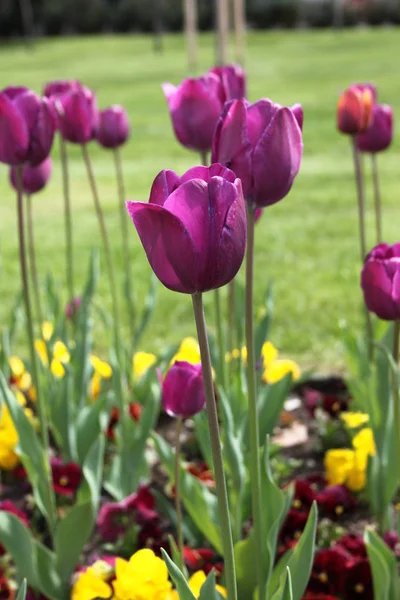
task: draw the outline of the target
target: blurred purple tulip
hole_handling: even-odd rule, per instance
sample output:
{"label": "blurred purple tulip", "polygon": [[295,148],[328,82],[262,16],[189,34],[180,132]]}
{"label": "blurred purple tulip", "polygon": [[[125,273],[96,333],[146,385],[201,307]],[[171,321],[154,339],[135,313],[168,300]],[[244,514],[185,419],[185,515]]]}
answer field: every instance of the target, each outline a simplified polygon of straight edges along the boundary
{"label": "blurred purple tulip", "polygon": [[95,95],[90,89],[85,86],[72,87],[68,92],[59,96],[56,103],[57,111],[57,122],[59,131],[64,139],[70,142],[80,144],[84,144],[90,141],[94,138],[98,124],[99,117],[97,108]]}
{"label": "blurred purple tulip", "polygon": [[251,105],[242,100],[235,100],[226,104],[217,125],[213,141],[212,162],[218,162],[232,169],[242,181],[245,199],[252,205],[259,207],[269,206],[281,200],[290,190],[300,167],[303,148],[302,135],[298,120],[301,111],[296,107],[297,117],[291,109],[273,103],[267,99],[263,99]]}
{"label": "blurred purple tulip", "polygon": [[216,74],[220,79],[222,86],[224,97],[224,102],[236,99],[244,99],[246,96],[246,72],[238,65],[228,65],[224,66],[218,66],[211,69],[210,72]]}
{"label": "blurred purple tulip", "polygon": [[370,127],[363,133],[357,136],[357,147],[361,152],[376,153],[385,150],[391,144],[393,135],[393,109],[388,105],[375,104],[373,108],[372,123]]}
{"label": "blurred purple tulip", "polygon": [[243,260],[246,242],[246,215],[241,183],[230,170],[215,164],[210,167],[195,167],[186,172],[180,179],[174,171],[163,171],[156,177],[151,190],[149,202],[126,202],[127,209],[137,230],[152,269],[163,284],[171,290],[191,294],[221,287],[233,279],[240,267]]}
{"label": "blurred purple tulip", "polygon": [[303,130],[303,127],[304,113],[302,105],[298,103],[296,103],[291,107],[291,111],[292,111],[296,119],[301,130]]}
{"label": "blurred purple tulip", "polygon": [[11,87],[3,89],[0,93],[0,161],[10,165],[24,165],[37,166],[49,155],[53,141],[55,129],[55,124],[47,98],[41,98],[33,92],[24,87]]}
{"label": "blurred purple tulip", "polygon": [[81,87],[82,85],[79,81],[75,80],[56,80],[50,82],[46,84],[43,90],[43,95],[46,97],[57,97],[70,91],[78,87]]}
{"label": "blurred purple tulip", "polygon": [[99,121],[96,136],[97,141],[105,148],[116,148],[124,144],[129,137],[130,129],[128,117],[126,112],[122,106],[114,105],[99,112]]}
{"label": "blurred purple tulip", "polygon": [[173,417],[189,418],[195,415],[205,408],[206,401],[202,370],[201,364],[193,364],[183,361],[175,361],[168,371],[162,384],[162,406],[166,413]]}
{"label": "blurred purple tulip", "polygon": [[[24,194],[33,194],[42,190],[49,180],[52,172],[52,160],[49,156],[40,164],[34,167],[22,167],[22,186]],[[17,178],[16,167],[10,167],[10,183],[17,192]]]}
{"label": "blurred purple tulip", "polygon": [[167,101],[175,134],[179,142],[186,148],[200,152],[207,152],[211,149],[214,130],[224,104],[224,95],[219,77],[213,73],[208,73],[199,78],[191,79],[186,79],[177,87],[165,82],[162,86]]}
{"label": "blurred purple tulip", "polygon": [[74,318],[77,314],[80,308],[82,301],[81,297],[77,296],[78,297],[74,297],[72,301],[68,302],[65,308],[65,315],[67,319],[71,320],[75,319]]}
{"label": "blurred purple tulip", "polygon": [[400,319],[400,243],[394,244],[393,246],[383,243],[376,246],[367,256],[361,274],[361,285],[363,292],[365,303],[369,311],[374,313],[383,320],[392,321]]}

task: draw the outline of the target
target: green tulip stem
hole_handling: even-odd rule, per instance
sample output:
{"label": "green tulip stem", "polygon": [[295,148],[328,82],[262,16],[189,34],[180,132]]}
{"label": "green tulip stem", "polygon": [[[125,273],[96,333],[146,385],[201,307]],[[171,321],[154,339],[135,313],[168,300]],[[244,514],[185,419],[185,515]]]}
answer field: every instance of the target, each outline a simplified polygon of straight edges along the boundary
{"label": "green tulip stem", "polygon": [[395,433],[396,449],[396,454],[398,462],[398,470],[400,470],[400,404],[399,381],[399,353],[400,321],[398,320],[394,322],[393,343],[393,358],[397,368],[395,373],[393,373],[393,409]]}
{"label": "green tulip stem", "polygon": [[[355,175],[357,191],[357,200],[359,223],[360,253],[362,267],[363,265],[367,254],[365,214],[364,181],[360,157],[360,153],[357,147],[356,136],[351,136],[355,171]],[[365,310],[366,324],[366,329],[370,361],[373,357],[373,330],[371,316],[368,310]]]}
{"label": "green tulip stem", "polygon": [[377,160],[376,154],[372,152],[371,157],[371,162],[372,174],[374,193],[374,202],[376,225],[376,240],[378,244],[382,242],[382,228],[381,205],[381,201],[379,180]]}
{"label": "green tulip stem", "polygon": [[183,420],[180,416],[176,421],[175,444],[175,471],[174,475],[175,493],[175,506],[177,518],[177,541],[179,552],[180,564],[177,566],[183,571],[184,566],[183,543],[182,511],[181,504],[180,481],[180,459],[181,441],[180,441],[182,430]]}
{"label": "green tulip stem", "polygon": [[[25,239],[24,214],[23,189],[22,178],[22,167],[18,166],[16,169],[17,189],[17,214],[20,264],[22,290],[27,322],[27,329],[32,377],[36,393],[36,403],[42,441],[43,447],[46,457],[49,457],[49,437],[47,415],[47,409],[44,397],[41,392],[38,364],[38,358],[35,350],[34,341],[34,334],[29,284],[27,262]],[[51,481],[50,465],[48,459],[45,462],[46,467],[47,481],[51,510],[48,516],[49,526],[53,532],[56,521],[56,516],[55,501]]]}
{"label": "green tulip stem", "polygon": [[126,297],[129,321],[131,343],[133,343],[135,336],[135,306],[132,299],[133,297],[132,283],[133,279],[132,274],[132,264],[130,259],[128,222],[129,220],[125,205],[125,188],[123,175],[121,155],[119,149],[115,148],[113,152],[114,158],[118,190],[120,218],[121,224],[123,260],[124,265]]}
{"label": "green tulip stem", "polygon": [[201,292],[192,295],[193,306],[201,357],[208,420],[216,486],[216,492],[218,501],[219,517],[225,569],[225,577],[228,600],[237,600],[236,570],[235,565],[232,532],[226,481],[223,463],[222,450],[216,401],[213,381],[212,368]]}
{"label": "green tulip stem", "polygon": [[214,293],[215,311],[216,329],[217,333],[218,353],[218,370],[220,379],[220,383],[223,389],[226,390],[226,373],[225,350],[225,344],[223,330],[223,325],[221,309],[220,290],[215,288]]}
{"label": "green tulip stem", "polygon": [[75,296],[74,293],[74,282],[73,259],[73,245],[72,222],[72,218],[70,194],[68,160],[67,145],[60,134],[60,151],[62,170],[64,205],[65,236],[66,244],[66,271],[67,277],[68,301],[73,302]]}
{"label": "green tulip stem", "polygon": [[27,211],[27,229],[29,256],[30,268],[36,307],[36,312],[40,323],[43,323],[43,313],[40,294],[40,289],[37,270],[36,259],[33,218],[31,195],[27,193],[26,197]]}
{"label": "green tulip stem", "polygon": [[119,366],[121,367],[120,344],[120,321],[116,290],[114,267],[110,245],[101,204],[90,158],[86,144],[82,144],[82,148],[83,156],[86,167],[94,202],[105,253],[106,263],[112,302],[112,310],[114,323],[115,345],[115,349]]}
{"label": "green tulip stem", "polygon": [[262,515],[261,478],[259,449],[260,445],[259,438],[259,426],[258,419],[255,362],[255,348],[253,314],[254,256],[255,208],[247,203],[247,241],[246,264],[246,298],[245,325],[247,356],[247,378],[249,433],[250,437],[250,473],[252,497],[252,506],[255,541],[255,557],[258,587],[258,599],[265,600],[266,595],[265,586],[265,577],[263,572],[265,551],[264,552],[265,542],[262,535]]}

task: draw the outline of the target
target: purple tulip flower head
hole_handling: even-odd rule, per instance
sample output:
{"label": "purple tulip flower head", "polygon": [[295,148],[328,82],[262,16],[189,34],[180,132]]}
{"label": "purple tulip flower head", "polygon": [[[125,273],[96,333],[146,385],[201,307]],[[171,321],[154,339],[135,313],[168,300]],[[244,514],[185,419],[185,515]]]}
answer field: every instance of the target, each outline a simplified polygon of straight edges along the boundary
{"label": "purple tulip flower head", "polygon": [[367,256],[361,274],[361,285],[363,292],[365,303],[369,311],[375,313],[379,318],[389,321],[400,320],[400,243],[394,244],[393,246],[383,243],[376,246]]}
{"label": "purple tulip flower head", "polygon": [[220,79],[224,97],[224,102],[236,99],[244,99],[246,96],[246,72],[238,65],[227,65],[225,66],[217,66],[210,70],[210,73],[215,73]]}
{"label": "purple tulip flower head", "polygon": [[81,87],[82,84],[76,80],[56,80],[50,82],[46,84],[43,90],[43,95],[48,98],[53,97],[58,97],[76,88]]}
{"label": "purple tulip flower head", "polygon": [[[22,188],[24,193],[29,195],[34,194],[42,190],[49,180],[52,172],[52,159],[49,157],[37,166],[33,167],[22,167]],[[16,167],[10,167],[10,180],[11,184],[16,191],[18,191],[17,171]]]}
{"label": "purple tulip flower head", "polygon": [[219,162],[230,168],[242,180],[244,195],[248,203],[258,208],[272,205],[287,195],[299,170],[303,151],[302,132],[299,124],[302,120],[302,114],[297,105],[293,110],[273,103],[267,99],[262,99],[252,105],[243,100],[235,100],[226,104],[217,125],[213,142],[212,161]]}
{"label": "purple tulip flower head", "polygon": [[231,281],[239,269],[243,260],[246,242],[246,215],[241,182],[235,177],[234,173],[218,164],[208,167],[195,167],[186,172],[180,179],[174,171],[163,171],[156,177],[151,190],[149,203],[127,201],[127,209],[137,230],[151,267],[162,283],[169,289],[184,293],[192,294],[218,288]]}
{"label": "purple tulip flower head", "polygon": [[24,165],[37,166],[49,155],[53,141],[55,129],[55,123],[47,98],[41,98],[33,92],[24,87],[10,87],[0,91],[0,161],[10,165]]}
{"label": "purple tulip flower head", "polygon": [[96,138],[100,145],[106,148],[116,148],[124,144],[129,137],[130,131],[129,121],[126,111],[120,105],[114,105],[105,109],[99,113],[99,121],[96,133]]}
{"label": "purple tulip flower head", "polygon": [[98,114],[95,95],[90,89],[84,86],[79,85],[73,87],[67,92],[59,96],[56,102],[58,128],[63,138],[67,141],[79,144],[84,144],[92,140],[95,135],[98,123]]}
{"label": "purple tulip flower head", "polygon": [[174,417],[188,418],[192,417],[204,409],[206,402],[203,377],[201,364],[192,364],[185,361],[175,361],[168,371],[162,384],[162,406],[166,413]]}
{"label": "purple tulip flower head", "polygon": [[165,82],[162,86],[168,105],[175,134],[179,142],[186,148],[200,152],[207,152],[211,149],[214,130],[225,101],[220,79],[215,73],[210,73],[198,78],[186,79],[177,87]]}
{"label": "purple tulip flower head", "polygon": [[372,123],[368,129],[363,133],[357,136],[357,147],[361,152],[376,153],[382,151],[388,148],[392,142],[393,132],[393,109],[388,105],[374,104],[372,112]]}

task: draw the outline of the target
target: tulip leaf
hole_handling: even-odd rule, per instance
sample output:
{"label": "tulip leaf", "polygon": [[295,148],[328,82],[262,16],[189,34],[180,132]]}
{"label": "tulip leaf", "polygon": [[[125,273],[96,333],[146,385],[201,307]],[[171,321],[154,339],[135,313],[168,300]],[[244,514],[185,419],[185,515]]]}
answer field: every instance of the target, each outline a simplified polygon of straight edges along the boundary
{"label": "tulip leaf", "polygon": [[364,538],[371,566],[373,578],[374,596],[384,600],[397,600],[400,596],[400,582],[395,555],[373,529],[367,529],[364,534]]}
{"label": "tulip leaf", "polygon": [[73,423],[74,419],[73,384],[73,377],[71,372],[67,371],[66,375],[59,381],[54,382],[54,389],[51,395],[52,400],[49,404],[49,412],[52,431],[58,445],[62,452],[63,459],[69,462],[78,460],[76,446],[76,431]]}
{"label": "tulip leaf", "polygon": [[209,428],[207,415],[206,411],[203,411],[194,416],[193,420],[195,424],[195,432],[196,440],[199,445],[202,456],[207,465],[212,469],[213,461],[212,454]]}
{"label": "tulip leaf", "polygon": [[317,505],[314,501],[310,511],[306,526],[288,562],[288,567],[290,570],[293,587],[293,600],[299,600],[302,598],[310,576],[315,550],[315,540],[317,521]]}
{"label": "tulip leaf", "polygon": [[261,357],[262,347],[265,342],[268,338],[273,316],[273,287],[272,282],[269,282],[266,290],[263,309],[263,314],[255,328],[255,356],[257,361]]}
{"label": "tulip leaf", "polygon": [[292,584],[291,573],[289,568],[287,568],[286,573],[286,577],[283,589],[282,595],[280,600],[294,600],[293,589]]}
{"label": "tulip leaf", "polygon": [[145,302],[140,322],[135,334],[133,345],[136,349],[146,328],[154,310],[156,301],[157,279],[154,273],[152,273],[150,281],[149,289],[145,299]]}
{"label": "tulip leaf", "polygon": [[103,395],[96,400],[93,404],[84,407],[80,410],[78,412],[75,425],[71,423],[72,428],[74,425],[76,432],[76,441],[78,460],[79,464],[83,465],[86,459],[88,453],[93,444],[102,434],[101,416],[107,399],[105,395]]}
{"label": "tulip leaf", "polygon": [[220,593],[216,588],[216,584],[215,571],[213,568],[208,575],[205,581],[201,587],[200,592],[199,600],[222,600],[223,596]]}
{"label": "tulip leaf", "polygon": [[27,585],[26,579],[23,579],[22,583],[20,587],[17,595],[15,600],[24,600],[26,599]]}
{"label": "tulip leaf", "polygon": [[195,600],[195,597],[191,591],[187,582],[182,572],[181,571],[170,558],[163,548],[161,550],[163,559],[167,566],[170,575],[177,589],[180,600]]}
{"label": "tulip leaf", "polygon": [[255,555],[257,551],[256,549],[253,532],[246,538],[236,543],[234,547],[234,552],[236,567],[236,575],[238,590],[238,597],[244,599],[253,597],[253,593],[257,586],[257,576],[255,566]]}
{"label": "tulip leaf", "polygon": [[92,505],[90,501],[85,503],[74,505],[68,512],[64,518],[58,522],[54,537],[54,542],[57,559],[57,563],[58,571],[63,581],[67,584],[78,562],[82,551],[92,532],[94,524],[94,517]]}
{"label": "tulip leaf", "polygon": [[[180,474],[181,495],[183,503],[189,515],[197,527],[210,542],[219,553],[223,554],[221,535],[219,523],[218,502],[216,496],[201,482],[181,467]],[[162,463],[166,469],[172,481],[174,477],[174,453],[172,449],[162,437],[153,431],[152,436]]]}
{"label": "tulip leaf", "polygon": [[287,373],[284,377],[275,383],[271,384],[266,384],[262,386],[257,399],[259,409],[259,430],[260,440],[264,440],[267,435],[272,435],[273,431],[277,424],[285,402],[288,396],[292,382],[292,373]]}

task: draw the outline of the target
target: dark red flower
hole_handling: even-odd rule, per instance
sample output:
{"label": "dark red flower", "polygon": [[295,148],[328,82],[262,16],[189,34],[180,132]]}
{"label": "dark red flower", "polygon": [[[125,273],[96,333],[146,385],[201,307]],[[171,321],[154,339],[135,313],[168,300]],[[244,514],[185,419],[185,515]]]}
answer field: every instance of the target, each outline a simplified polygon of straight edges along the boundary
{"label": "dark red flower", "polygon": [[216,554],[214,550],[207,548],[202,548],[192,549],[184,545],[183,554],[184,560],[186,564],[190,570],[195,571],[203,570],[206,574],[210,572],[211,569],[215,568],[215,562]]}
{"label": "dark red flower", "polygon": [[157,556],[161,556],[161,548],[163,548],[166,552],[170,554],[170,546],[167,535],[163,528],[159,525],[157,521],[149,522],[142,526],[137,537],[137,549],[145,548],[149,548],[153,550]]}
{"label": "dark red flower", "polygon": [[384,534],[383,539],[389,548],[395,551],[396,547],[400,542],[400,540],[398,534],[394,531],[388,531]]}
{"label": "dark red flower", "polygon": [[307,592],[305,596],[302,597],[302,600],[341,600],[336,596],[331,596],[333,595],[323,593],[319,593]]}
{"label": "dark red flower", "polygon": [[344,600],[374,600],[372,576],[371,568],[368,559],[359,558],[352,562],[347,570],[346,581],[346,586],[344,592]]}
{"label": "dark red flower", "polygon": [[14,600],[15,596],[15,590],[11,589],[9,585],[9,583],[6,577],[2,576],[0,578],[0,600]]}
{"label": "dark red flower", "polygon": [[311,387],[302,387],[302,392],[304,399],[305,406],[311,415],[314,416],[316,408],[321,408],[333,418],[338,416],[342,411],[347,410],[349,403],[349,398],[347,393],[331,394],[326,394]]}
{"label": "dark red flower", "polygon": [[212,471],[209,468],[207,464],[204,461],[198,464],[190,463],[186,466],[186,470],[209,487],[211,488],[215,487],[215,482]]}
{"label": "dark red flower", "polygon": [[78,464],[72,462],[70,463],[64,463],[60,458],[51,458],[51,464],[53,483],[53,488],[58,494],[68,496],[73,495],[77,490],[81,482],[82,474],[81,470]]}
{"label": "dark red flower", "polygon": [[279,534],[279,539],[283,542],[285,542],[298,539],[303,531],[307,522],[308,517],[308,513],[295,510],[296,509],[290,509],[288,514]]}
{"label": "dark red flower", "polygon": [[333,486],[329,486],[319,492],[316,497],[316,498],[320,511],[331,518],[337,518],[349,511],[356,505],[356,501],[346,486],[340,485]]}
{"label": "dark red flower", "polygon": [[320,550],[315,556],[308,588],[311,592],[322,592],[328,594],[340,594],[344,590],[346,581],[345,577],[346,571],[346,566],[349,560],[349,556],[346,552],[339,548],[330,548],[332,549]]}
{"label": "dark red flower", "polygon": [[364,541],[361,537],[354,534],[345,535],[336,542],[335,547],[339,546],[350,554],[354,557],[367,557],[367,552],[366,547]]}
{"label": "dark red flower", "polygon": [[[114,430],[119,421],[120,416],[119,409],[114,406],[110,412],[110,417],[108,425],[106,432],[106,436],[110,439],[115,439],[115,435]],[[132,401],[129,405],[129,413],[132,419],[136,422],[138,422],[140,418],[142,410],[142,405]]]}
{"label": "dark red flower", "polygon": [[297,510],[308,510],[311,506],[314,500],[316,499],[316,495],[311,483],[305,479],[297,479],[293,482],[295,487],[293,502],[292,507]]}
{"label": "dark red flower", "polygon": [[26,513],[19,509],[12,501],[8,500],[5,500],[0,502],[0,511],[3,511],[11,513],[18,517],[24,524],[25,526],[29,527],[29,521],[27,516]]}

